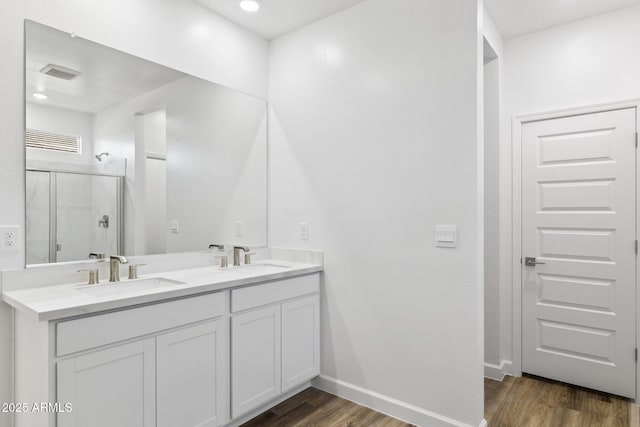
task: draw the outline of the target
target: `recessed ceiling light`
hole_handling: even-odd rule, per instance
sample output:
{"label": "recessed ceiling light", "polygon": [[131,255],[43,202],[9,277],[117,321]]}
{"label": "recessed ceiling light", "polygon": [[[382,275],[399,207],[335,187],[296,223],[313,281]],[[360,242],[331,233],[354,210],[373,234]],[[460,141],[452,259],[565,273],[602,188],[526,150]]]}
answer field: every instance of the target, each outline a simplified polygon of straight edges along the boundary
{"label": "recessed ceiling light", "polygon": [[253,13],[259,10],[261,6],[261,1],[259,0],[241,0],[240,2],[240,6],[244,11]]}
{"label": "recessed ceiling light", "polygon": [[37,93],[33,93],[33,97],[39,100],[44,100],[48,98],[49,97],[45,94],[40,92],[35,92]]}

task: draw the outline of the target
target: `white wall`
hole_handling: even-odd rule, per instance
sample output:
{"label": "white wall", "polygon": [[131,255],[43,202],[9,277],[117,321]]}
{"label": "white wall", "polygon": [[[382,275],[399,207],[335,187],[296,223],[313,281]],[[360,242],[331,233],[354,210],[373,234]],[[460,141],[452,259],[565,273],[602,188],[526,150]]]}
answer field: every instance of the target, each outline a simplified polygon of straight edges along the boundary
{"label": "white wall", "polygon": [[[166,149],[167,221],[178,220],[180,233],[169,233],[167,226],[166,245],[168,253],[206,249],[209,243],[232,243],[253,246],[267,246],[267,179],[266,104],[264,100],[199,79],[187,76],[165,86],[96,114],[94,126],[95,152],[107,151],[111,153],[109,160],[127,158],[125,201],[125,255],[145,254],[145,147],[143,142],[146,138],[144,121],[138,113],[154,110],[161,106],[166,109]],[[236,237],[234,224],[237,220],[243,223],[243,237]]]}
{"label": "white wall", "polygon": [[143,142],[145,153],[159,156],[161,158],[144,158],[144,175],[145,237],[144,254],[161,254],[166,253],[167,220],[166,173],[166,145],[167,131],[166,108],[138,116],[137,120],[143,120]]}
{"label": "white wall", "polygon": [[485,185],[485,217],[484,226],[485,242],[484,249],[485,253],[484,262],[484,285],[485,321],[484,329],[485,345],[485,362],[495,366],[500,366],[500,314],[499,251],[500,237],[499,214],[499,120],[499,59],[496,58],[484,64],[484,95]]}
{"label": "white wall", "polygon": [[[267,245],[267,103],[263,100],[243,94],[193,78],[183,78],[167,86],[167,220],[179,220],[179,233],[169,233],[167,237],[167,248],[169,252],[204,250],[212,243],[229,243],[263,247]],[[242,222],[242,236],[235,236],[235,221]]]}
{"label": "white wall", "polygon": [[[640,50],[637,45],[640,35],[640,6],[635,6],[505,41],[504,50],[504,105],[501,135],[501,222],[506,235],[501,237],[501,253],[511,253],[511,222],[512,167],[511,160],[511,118],[517,115],[640,98]],[[502,323],[501,336],[511,336],[512,307],[511,300],[511,263],[507,260],[501,268],[501,279],[509,293],[501,304],[507,303],[508,323]],[[512,360],[510,339],[507,348],[503,353],[505,359]]]}
{"label": "white wall", "polygon": [[560,108],[627,99],[640,97],[640,52],[637,43],[640,38],[640,6],[634,6],[603,15],[510,40],[505,44],[506,76],[506,99],[509,115],[529,113]]}
{"label": "white wall", "polygon": [[145,236],[145,211],[144,184],[137,186],[138,182],[144,183],[145,172],[144,167],[145,144],[136,144],[136,140],[144,141],[144,121],[139,113],[151,111],[163,107],[166,96],[166,86],[165,86],[94,114],[94,149],[95,153],[108,152],[109,156],[104,158],[102,163],[106,169],[112,164],[126,161],[124,200],[124,222],[125,228],[124,249],[125,255],[144,254]]}
{"label": "white wall", "polygon": [[[434,413],[477,426],[483,417],[482,348],[482,279],[478,277],[480,236],[478,196],[478,109],[477,4],[469,0],[442,1],[432,0],[371,0],[272,41],[270,62],[271,140],[271,244],[276,247],[319,248],[326,251],[322,304],[322,374],[356,386],[406,403],[424,416],[413,421],[423,425],[442,425],[427,416]],[[456,250],[433,247],[433,229],[436,224],[458,224],[460,243]],[[302,222],[309,222],[309,241],[298,240],[298,226]]]}
{"label": "white wall", "polygon": [[[483,35],[489,47],[497,57],[485,65],[485,210],[485,323],[484,327],[485,347],[485,376],[500,380],[505,373],[511,372],[510,366],[511,326],[510,277],[505,275],[503,267],[511,262],[511,252],[505,242],[510,236],[510,218],[504,218],[511,214],[508,208],[505,212],[505,178],[511,175],[501,169],[506,152],[501,137],[501,129],[503,125],[504,83],[504,41],[490,16],[484,10],[483,19]],[[511,182],[506,182],[507,187]]]}
{"label": "white wall", "polygon": [[93,155],[93,133],[92,124],[93,118],[91,114],[32,103],[26,103],[26,127],[32,129],[71,135],[76,135],[81,137],[81,153],[67,153],[36,149],[27,149],[27,157],[31,159],[64,163],[93,165],[96,161]]}
{"label": "white wall", "polygon": [[[14,224],[24,226],[24,168],[23,19],[28,18],[70,32],[95,41],[197,76],[264,97],[267,93],[268,42],[189,1],[161,0],[116,0],[105,2],[81,0],[23,0],[4,5],[0,19],[0,50],[2,57],[0,64],[0,91],[2,97],[0,111],[0,224]],[[11,321],[10,310],[4,305],[0,305],[0,401],[10,401],[11,355],[10,337]],[[17,255],[0,255],[0,268],[24,266],[24,250]],[[0,414],[0,426],[7,426],[10,418],[5,414]]]}

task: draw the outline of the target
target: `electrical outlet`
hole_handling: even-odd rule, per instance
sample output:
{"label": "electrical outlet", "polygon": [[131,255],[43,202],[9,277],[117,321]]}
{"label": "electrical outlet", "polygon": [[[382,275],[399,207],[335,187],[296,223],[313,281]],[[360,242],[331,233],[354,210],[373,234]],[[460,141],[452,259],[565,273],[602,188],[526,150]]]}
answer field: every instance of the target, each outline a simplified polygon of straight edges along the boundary
{"label": "electrical outlet", "polygon": [[309,238],[309,228],[308,223],[300,223],[299,226],[299,239],[302,240],[308,240]]}
{"label": "electrical outlet", "polygon": [[19,226],[0,226],[0,251],[7,252],[18,252],[19,229],[20,230]]}
{"label": "electrical outlet", "polygon": [[243,222],[239,221],[235,222],[235,237],[243,237],[244,231],[243,233],[244,225],[243,227]]}

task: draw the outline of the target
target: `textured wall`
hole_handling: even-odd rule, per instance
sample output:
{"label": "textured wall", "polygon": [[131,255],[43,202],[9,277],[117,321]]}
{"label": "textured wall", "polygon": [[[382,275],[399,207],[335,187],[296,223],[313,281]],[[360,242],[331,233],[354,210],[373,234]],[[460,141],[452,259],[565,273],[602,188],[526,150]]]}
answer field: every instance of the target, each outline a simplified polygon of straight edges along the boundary
{"label": "textured wall", "polygon": [[[23,134],[24,121],[23,78],[23,19],[30,19],[92,40],[206,79],[263,97],[267,95],[268,42],[189,1],[159,0],[117,0],[105,2],[82,0],[23,0],[4,4],[0,18],[0,51],[3,57],[0,63],[0,168],[0,224],[24,225],[24,157]],[[11,313],[6,305],[0,303],[0,401],[10,401],[11,379],[10,361],[11,357]],[[24,263],[24,250],[16,256],[0,255],[0,268],[21,267]],[[9,416],[0,413],[0,427],[9,426]]]}
{"label": "textured wall", "polygon": [[[271,140],[271,242],[275,247],[318,248],[326,251],[322,311],[322,374],[468,424],[478,425],[483,417],[482,362],[482,279],[477,277],[482,242],[478,227],[482,208],[478,206],[482,177],[478,162],[478,61],[477,6],[475,1],[402,0],[371,0],[272,41],[270,62]],[[460,244],[457,249],[434,248],[433,229],[436,224],[458,224]],[[298,223],[309,223],[309,241],[298,239]]]}

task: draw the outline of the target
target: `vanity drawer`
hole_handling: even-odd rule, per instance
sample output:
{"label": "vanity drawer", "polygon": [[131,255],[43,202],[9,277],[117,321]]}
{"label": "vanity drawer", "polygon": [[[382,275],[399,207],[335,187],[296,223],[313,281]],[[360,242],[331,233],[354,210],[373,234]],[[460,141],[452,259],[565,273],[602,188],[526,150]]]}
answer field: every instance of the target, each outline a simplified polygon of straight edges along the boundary
{"label": "vanity drawer", "polygon": [[236,312],[245,310],[260,306],[276,303],[285,300],[313,293],[319,292],[319,273],[263,284],[232,290],[231,297],[231,311]]}
{"label": "vanity drawer", "polygon": [[227,313],[227,298],[228,292],[221,292],[156,304],[73,320],[60,322],[56,326],[56,355],[61,356],[154,333],[192,323],[221,316]]}

